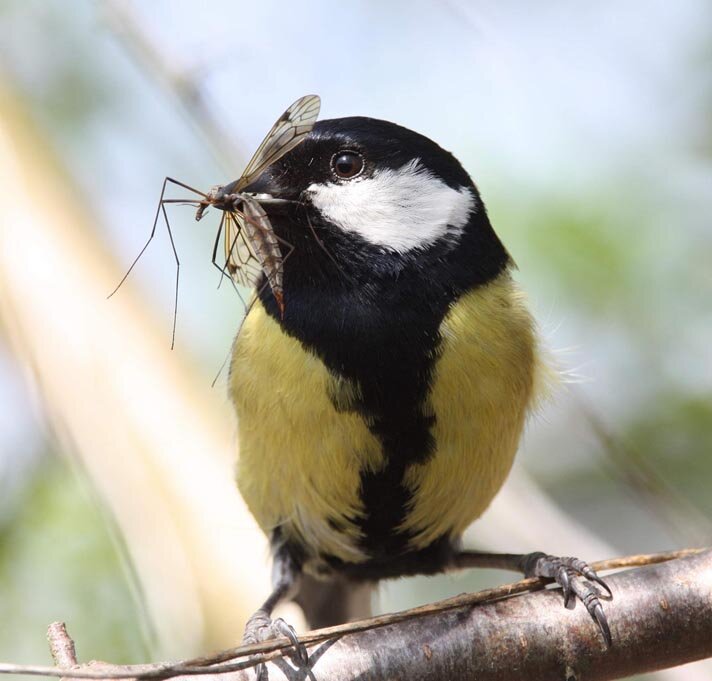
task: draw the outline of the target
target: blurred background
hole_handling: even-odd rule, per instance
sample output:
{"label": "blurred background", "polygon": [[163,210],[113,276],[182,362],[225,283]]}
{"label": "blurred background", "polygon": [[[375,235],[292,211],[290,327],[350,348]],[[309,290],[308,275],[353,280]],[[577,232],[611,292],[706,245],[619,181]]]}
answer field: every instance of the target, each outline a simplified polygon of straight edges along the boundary
{"label": "blurred background", "polygon": [[[356,114],[389,119],[428,135],[456,154],[478,184],[495,227],[520,267],[519,276],[548,342],[572,381],[530,422],[512,478],[485,517],[470,529],[468,544],[513,552],[541,549],[593,559],[710,543],[712,524],[712,48],[712,10],[705,0],[603,2],[575,8],[560,0],[485,2],[223,2],[4,0],[0,4],[0,525],[0,661],[48,663],[44,632],[49,621],[65,620],[83,659],[131,662],[189,655],[237,643],[244,619],[267,593],[266,548],[231,484],[233,418],[225,394],[225,372],[219,374],[244,309],[229,285],[219,289],[210,257],[217,221],[214,213],[195,224],[191,208],[172,208],[171,227],[181,265],[175,350],[170,349],[176,266],[163,226],[119,293],[105,300],[148,238],[164,175],[204,190],[236,178],[273,121],[296,97],[313,92],[322,95],[322,119]],[[483,572],[389,583],[380,592],[376,610],[393,610],[514,579],[512,574]],[[712,673],[703,663],[655,676],[660,679],[704,679]]]}

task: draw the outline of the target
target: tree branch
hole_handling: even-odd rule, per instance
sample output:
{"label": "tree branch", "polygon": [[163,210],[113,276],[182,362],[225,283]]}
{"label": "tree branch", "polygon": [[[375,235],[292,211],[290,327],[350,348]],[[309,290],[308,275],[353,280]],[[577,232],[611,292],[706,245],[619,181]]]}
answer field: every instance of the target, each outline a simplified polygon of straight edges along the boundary
{"label": "tree branch", "polygon": [[[646,567],[624,571],[607,577],[615,598],[605,605],[615,643],[607,650],[597,628],[581,605],[570,611],[563,608],[559,589],[523,593],[542,586],[541,581],[530,579],[473,594],[467,594],[406,611],[312,632],[300,638],[309,645],[310,669],[297,669],[281,654],[289,647],[285,639],[225,651],[214,656],[176,663],[118,667],[96,663],[69,669],[0,665],[0,672],[29,673],[80,678],[177,678],[194,676],[223,681],[246,681],[252,674],[245,669],[261,660],[270,660],[270,678],[343,680],[394,679],[429,681],[454,678],[499,681],[523,678],[532,681],[555,679],[601,681],[662,669],[712,656],[712,550],[689,550],[671,553],[609,560],[594,565],[599,570],[649,563]],[[54,627],[65,646],[67,635]]]}
{"label": "tree branch", "polygon": [[614,592],[614,600],[605,605],[614,638],[613,648],[606,649],[597,628],[580,605],[572,611],[564,610],[559,590],[548,590],[473,607],[464,607],[377,630],[366,631],[317,648],[312,652],[314,678],[333,679],[408,679],[412,681],[432,681],[452,678],[485,681],[524,679],[531,681],[557,679],[594,681],[619,678],[674,666],[712,656],[712,551],[703,554],[613,575],[607,580]]}
{"label": "tree branch", "polygon": [[[546,590],[517,597],[458,607],[329,640],[310,649],[312,678],[329,680],[406,679],[410,681],[433,681],[452,678],[491,681],[522,679],[534,681],[555,679],[601,681],[667,668],[712,656],[712,550],[614,575],[607,578],[615,599],[605,605],[615,645],[607,650],[596,627],[580,604],[573,611],[563,608],[560,590]],[[284,658],[269,666],[271,680],[305,678]],[[247,679],[251,676],[244,672],[231,677],[231,681]]]}

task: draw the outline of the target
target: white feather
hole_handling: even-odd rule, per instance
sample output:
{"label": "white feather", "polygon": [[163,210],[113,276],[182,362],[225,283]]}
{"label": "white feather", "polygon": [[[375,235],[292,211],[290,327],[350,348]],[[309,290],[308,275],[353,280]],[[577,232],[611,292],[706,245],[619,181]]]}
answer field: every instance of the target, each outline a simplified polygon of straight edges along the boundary
{"label": "white feather", "polygon": [[457,241],[475,206],[475,198],[470,188],[463,186],[456,190],[450,187],[421,165],[418,158],[399,168],[376,171],[372,176],[341,183],[312,184],[308,189],[314,206],[329,220],[344,230],[356,233],[372,243],[403,252],[428,245],[443,237]]}

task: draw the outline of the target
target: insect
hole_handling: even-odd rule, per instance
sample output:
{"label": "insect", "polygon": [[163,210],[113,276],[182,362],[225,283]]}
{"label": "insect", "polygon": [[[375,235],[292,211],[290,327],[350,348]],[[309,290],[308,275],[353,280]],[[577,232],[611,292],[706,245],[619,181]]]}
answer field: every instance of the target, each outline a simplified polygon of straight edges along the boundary
{"label": "insect", "polygon": [[[177,297],[180,263],[170,227],[166,210],[166,204],[197,205],[195,219],[199,222],[210,206],[223,211],[213,249],[212,262],[223,274],[228,273],[234,284],[248,287],[255,286],[263,272],[277,303],[280,313],[284,315],[283,264],[292,249],[291,245],[276,235],[263,206],[291,202],[269,196],[244,193],[242,190],[256,180],[267,168],[304,140],[312,129],[320,111],[320,98],[316,95],[306,95],[295,101],[277,120],[252,157],[239,179],[224,185],[217,185],[207,192],[202,192],[180,181],[165,177],[150,236],[122,279],[109,297],[118,290],[143,254],[155,235],[159,218],[162,214],[167,229],[176,264],[176,276],[172,348],[174,344],[177,312]],[[164,198],[168,184],[176,185],[201,196],[198,200]],[[218,263],[218,252],[221,236],[224,248],[224,261]],[[288,251],[283,254],[282,247]]]}

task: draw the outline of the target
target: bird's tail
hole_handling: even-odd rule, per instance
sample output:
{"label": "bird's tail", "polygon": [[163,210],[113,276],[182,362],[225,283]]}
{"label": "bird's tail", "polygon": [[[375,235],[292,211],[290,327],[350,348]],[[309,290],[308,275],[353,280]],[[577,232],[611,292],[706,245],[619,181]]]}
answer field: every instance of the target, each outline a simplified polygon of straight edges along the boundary
{"label": "bird's tail", "polygon": [[302,608],[308,625],[310,629],[318,629],[372,616],[371,602],[375,584],[366,582],[356,583],[341,579],[336,579],[325,581],[317,579],[307,574],[303,574],[301,579],[300,590],[294,600]]}

